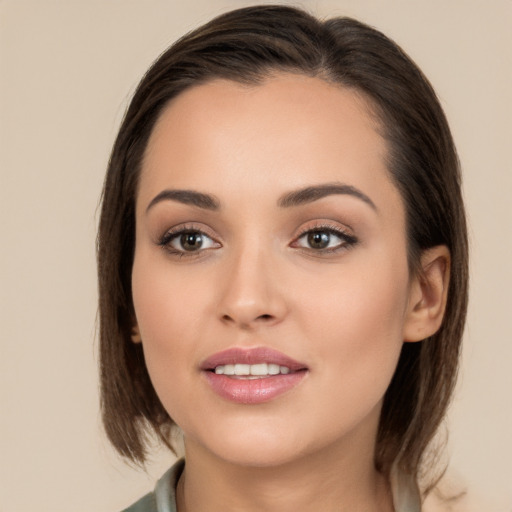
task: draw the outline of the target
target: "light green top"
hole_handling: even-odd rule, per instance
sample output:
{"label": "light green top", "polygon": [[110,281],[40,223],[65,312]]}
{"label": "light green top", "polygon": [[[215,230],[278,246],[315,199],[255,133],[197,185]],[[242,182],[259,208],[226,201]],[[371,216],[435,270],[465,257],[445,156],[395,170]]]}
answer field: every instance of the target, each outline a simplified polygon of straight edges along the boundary
{"label": "light green top", "polygon": [[[163,475],[157,483],[154,491],[146,495],[123,512],[177,512],[175,491],[178,480],[184,468],[184,460],[180,459]],[[414,480],[406,476],[393,471],[391,475],[391,483],[395,512],[421,512],[421,505],[418,488]]]}

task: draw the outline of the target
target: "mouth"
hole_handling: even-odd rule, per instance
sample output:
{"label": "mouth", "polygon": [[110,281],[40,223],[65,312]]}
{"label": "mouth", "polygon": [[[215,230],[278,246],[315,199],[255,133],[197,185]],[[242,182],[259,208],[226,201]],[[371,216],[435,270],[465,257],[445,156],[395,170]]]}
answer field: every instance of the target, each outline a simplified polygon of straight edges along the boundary
{"label": "mouth", "polygon": [[258,404],[271,401],[295,388],[304,378],[308,372],[307,366],[275,350],[265,347],[260,347],[251,349],[233,348],[217,353],[210,357],[201,365],[201,369],[211,389],[222,398],[231,402],[243,404]]}
{"label": "mouth", "polygon": [[251,379],[259,379],[277,375],[288,375],[291,371],[289,367],[271,363],[243,364],[237,363],[239,364],[229,364],[216,366],[214,370],[215,374],[220,375],[233,376],[234,378]]}

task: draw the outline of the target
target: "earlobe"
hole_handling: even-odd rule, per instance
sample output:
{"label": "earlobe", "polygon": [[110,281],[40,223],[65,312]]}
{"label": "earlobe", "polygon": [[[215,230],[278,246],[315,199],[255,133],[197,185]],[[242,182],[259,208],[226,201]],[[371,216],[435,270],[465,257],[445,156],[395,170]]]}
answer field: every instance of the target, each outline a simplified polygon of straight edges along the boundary
{"label": "earlobe", "polygon": [[418,274],[413,277],[410,289],[409,302],[404,325],[403,339],[407,342],[414,342],[423,340],[434,334],[441,326],[445,311],[450,277],[450,253],[448,248],[443,245],[434,247],[424,251],[421,257],[421,268]]}
{"label": "earlobe", "polygon": [[139,329],[137,324],[135,323],[132,328],[131,333],[131,339],[133,343],[140,343],[143,341],[142,340]]}

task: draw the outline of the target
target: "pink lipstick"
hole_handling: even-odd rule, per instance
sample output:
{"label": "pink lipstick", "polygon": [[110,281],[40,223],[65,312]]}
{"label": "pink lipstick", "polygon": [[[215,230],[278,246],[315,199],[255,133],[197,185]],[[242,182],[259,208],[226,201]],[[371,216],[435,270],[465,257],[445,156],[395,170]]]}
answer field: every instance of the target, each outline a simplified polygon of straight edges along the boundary
{"label": "pink lipstick", "polygon": [[265,347],[260,347],[251,349],[233,348],[215,354],[206,359],[201,365],[201,369],[213,391],[223,398],[229,401],[242,404],[257,404],[270,401],[292,389],[302,381],[308,370],[307,366],[275,350]]}

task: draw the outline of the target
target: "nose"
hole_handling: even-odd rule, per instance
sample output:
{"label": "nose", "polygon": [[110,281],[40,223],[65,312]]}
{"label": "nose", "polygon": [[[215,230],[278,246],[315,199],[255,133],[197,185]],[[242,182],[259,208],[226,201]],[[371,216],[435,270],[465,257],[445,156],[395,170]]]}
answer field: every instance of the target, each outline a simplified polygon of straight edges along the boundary
{"label": "nose", "polygon": [[264,326],[270,326],[280,323],[285,317],[287,313],[287,306],[283,289],[283,282],[279,278],[275,259],[263,253],[263,251],[243,250],[226,263],[226,273],[219,302],[219,318],[225,324],[235,326],[243,330],[254,330]]}

